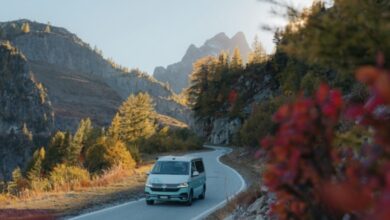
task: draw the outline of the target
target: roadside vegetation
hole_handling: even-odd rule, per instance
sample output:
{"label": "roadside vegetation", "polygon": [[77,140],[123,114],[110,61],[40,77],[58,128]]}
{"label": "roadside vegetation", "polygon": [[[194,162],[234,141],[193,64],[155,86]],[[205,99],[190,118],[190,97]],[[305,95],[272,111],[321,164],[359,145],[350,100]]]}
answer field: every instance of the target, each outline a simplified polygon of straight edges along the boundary
{"label": "roadside vegetation", "polygon": [[[205,58],[197,62],[192,77],[192,86],[189,91],[191,104],[198,119],[207,121],[208,117],[226,117],[239,118],[245,121],[235,139],[237,145],[258,148],[257,156],[266,162],[260,179],[276,197],[270,215],[278,219],[389,219],[389,142],[390,79],[389,66],[390,49],[389,12],[390,6],[387,1],[339,0],[328,6],[321,2],[315,2],[312,7],[299,13],[292,8],[277,1],[270,1],[287,9],[291,22],[286,28],[275,32],[276,52],[265,59],[243,65],[235,52],[230,60],[225,53],[217,57]],[[253,103],[253,98],[258,91],[245,89],[243,82],[254,82],[261,86],[266,78],[272,91],[270,95],[252,107],[248,115],[248,104]]]}
{"label": "roadside vegetation", "polygon": [[[147,93],[140,93],[136,95],[131,95],[122,105],[113,119],[111,125],[107,128],[94,127],[90,119],[83,119],[74,133],[67,131],[58,131],[52,135],[46,146],[40,147],[35,151],[25,171],[17,167],[12,173],[12,181],[0,183],[1,198],[27,198],[36,196],[41,193],[50,192],[66,192],[85,188],[106,186],[136,174],[135,168],[145,164],[144,158],[148,158],[148,154],[185,151],[200,149],[202,145],[201,141],[193,132],[186,128],[174,128],[158,125],[157,116],[151,99]],[[24,133],[29,134],[31,139],[35,137],[24,127]]]}

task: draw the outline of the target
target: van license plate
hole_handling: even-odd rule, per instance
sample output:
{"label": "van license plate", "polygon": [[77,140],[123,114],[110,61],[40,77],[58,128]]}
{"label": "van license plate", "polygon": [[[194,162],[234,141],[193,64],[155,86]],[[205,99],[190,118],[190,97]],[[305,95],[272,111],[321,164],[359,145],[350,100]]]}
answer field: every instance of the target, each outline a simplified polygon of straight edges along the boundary
{"label": "van license plate", "polygon": [[168,196],[160,196],[160,199],[168,199]]}

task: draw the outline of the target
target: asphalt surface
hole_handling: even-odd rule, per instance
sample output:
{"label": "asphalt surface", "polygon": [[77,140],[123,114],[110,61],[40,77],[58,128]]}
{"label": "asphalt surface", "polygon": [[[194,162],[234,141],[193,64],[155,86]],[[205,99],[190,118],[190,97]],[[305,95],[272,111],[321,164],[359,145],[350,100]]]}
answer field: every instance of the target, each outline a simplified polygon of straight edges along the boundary
{"label": "asphalt surface", "polygon": [[206,188],[207,188],[205,200],[195,200],[191,206],[186,206],[180,203],[158,203],[152,206],[147,206],[144,199],[129,202],[119,205],[107,208],[90,213],[85,214],[72,218],[72,220],[158,220],[180,220],[201,219],[212,213],[215,209],[222,207],[228,200],[241,191],[245,189],[246,185],[242,177],[233,169],[221,163],[219,159],[221,156],[231,151],[231,149],[222,147],[214,147],[215,151],[209,151],[190,154],[202,157],[205,165],[207,182],[206,180]]}

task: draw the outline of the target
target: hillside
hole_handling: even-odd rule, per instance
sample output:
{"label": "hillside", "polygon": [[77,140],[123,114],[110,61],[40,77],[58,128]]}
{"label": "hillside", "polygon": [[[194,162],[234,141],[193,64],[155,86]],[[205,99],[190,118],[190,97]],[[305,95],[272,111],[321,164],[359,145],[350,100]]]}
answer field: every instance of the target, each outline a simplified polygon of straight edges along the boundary
{"label": "hillside", "polygon": [[[153,97],[158,113],[173,117],[186,123],[190,122],[189,110],[184,106],[175,102],[170,98],[174,93],[161,83],[149,76],[137,70],[128,70],[103,57],[100,51],[92,49],[89,45],[65,29],[26,20],[19,20],[0,23],[0,39],[8,40],[25,55],[34,73],[35,77],[47,87],[47,92],[52,102],[55,115],[55,128],[60,129],[69,129],[73,130],[81,118],[90,117],[97,125],[104,126],[108,125],[120,103],[130,95],[140,92],[147,92]],[[22,29],[23,24],[28,24],[30,30],[23,32]]]}
{"label": "hillside", "polygon": [[165,68],[160,66],[155,68],[153,76],[160,81],[169,84],[173,91],[179,93],[185,88],[189,87],[189,76],[192,70],[194,62],[199,59],[206,56],[214,56],[218,55],[222,51],[228,51],[231,55],[235,48],[238,48],[240,51],[245,61],[251,50],[248,44],[245,35],[241,32],[239,32],[230,39],[225,33],[220,33],[205,42],[202,46],[198,47],[194,45],[190,45],[182,59],[182,60],[176,63],[169,65]]}
{"label": "hillside", "polygon": [[0,112],[0,178],[4,177],[9,178],[10,171],[17,166],[24,167],[29,159],[34,149],[32,135],[36,136],[35,142],[39,144],[40,139],[47,137],[53,126],[53,111],[50,101],[47,96],[45,89],[41,84],[37,82],[33,75],[26,59],[22,53],[17,49],[11,46],[8,42],[0,41],[0,103],[1,107]]}

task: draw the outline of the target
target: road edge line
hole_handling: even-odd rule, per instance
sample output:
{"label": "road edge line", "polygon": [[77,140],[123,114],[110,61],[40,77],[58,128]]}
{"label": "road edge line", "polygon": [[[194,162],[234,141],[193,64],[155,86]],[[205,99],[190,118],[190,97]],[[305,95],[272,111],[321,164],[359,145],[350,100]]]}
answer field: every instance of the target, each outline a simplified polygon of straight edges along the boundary
{"label": "road edge line", "polygon": [[232,148],[228,147],[222,147],[207,145],[205,145],[203,146],[216,149],[221,148],[227,148],[231,151],[225,153],[218,156],[217,161],[220,164],[226,167],[234,172],[240,179],[242,184],[241,185],[240,189],[235,193],[223,201],[219,203],[215,206],[203,212],[197,216],[191,219],[194,220],[203,219],[209,215],[216,210],[223,207],[227,202],[235,197],[240,193],[244,191],[247,187],[247,184],[245,180],[240,173],[233,168],[221,162],[220,159],[221,157],[230,153],[233,151]]}

